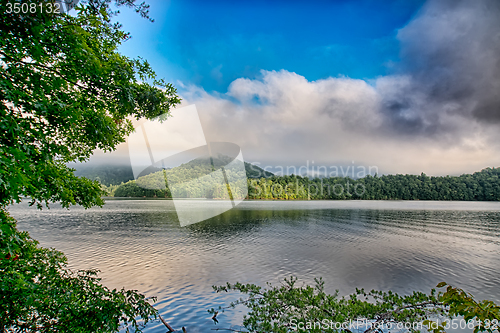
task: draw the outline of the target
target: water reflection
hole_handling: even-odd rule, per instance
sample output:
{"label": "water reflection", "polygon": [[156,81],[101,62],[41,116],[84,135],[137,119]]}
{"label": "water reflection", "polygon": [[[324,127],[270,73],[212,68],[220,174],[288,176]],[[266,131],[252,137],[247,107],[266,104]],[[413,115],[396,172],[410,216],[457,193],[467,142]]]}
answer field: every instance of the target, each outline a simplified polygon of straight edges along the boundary
{"label": "water reflection", "polygon": [[[316,277],[323,277],[329,292],[339,289],[341,294],[352,293],[356,287],[387,289],[405,293],[414,290],[427,291],[442,280],[460,286],[480,297],[500,301],[500,228],[500,203],[457,203],[337,202],[245,202],[237,208],[203,222],[181,228],[171,202],[163,200],[111,200],[103,208],[66,210],[59,207],[40,212],[23,205],[12,207],[11,212],[18,219],[20,228],[28,231],[45,246],[54,247],[66,253],[73,268],[100,268],[105,283],[111,287],[137,289],[149,296],[158,295],[157,307],[173,327],[188,326],[190,332],[205,332],[214,326],[206,309],[226,304],[236,295],[217,295],[212,292],[211,285],[237,281],[263,284],[268,281],[275,283],[293,274],[309,284]],[[232,312],[219,316],[221,328],[240,321],[242,312]],[[162,325],[158,322],[148,327],[148,332],[164,332]]]}

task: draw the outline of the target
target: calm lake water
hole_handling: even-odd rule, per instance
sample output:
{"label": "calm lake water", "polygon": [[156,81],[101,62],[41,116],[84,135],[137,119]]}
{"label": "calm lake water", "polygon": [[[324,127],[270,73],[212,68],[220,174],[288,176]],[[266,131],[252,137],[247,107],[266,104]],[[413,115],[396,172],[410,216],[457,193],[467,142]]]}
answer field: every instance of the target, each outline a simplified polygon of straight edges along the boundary
{"label": "calm lake water", "polygon": [[[212,328],[227,328],[240,323],[245,309],[231,310],[218,316],[220,323],[215,326],[206,310],[227,305],[241,295],[213,293],[211,286],[235,281],[263,285],[267,282],[277,284],[284,278],[292,275],[307,283],[313,283],[315,277],[323,277],[328,293],[338,289],[341,295],[352,293],[356,287],[371,288],[407,293],[413,290],[428,291],[442,281],[461,287],[478,297],[500,302],[500,202],[437,202],[319,201],[280,202],[268,201],[246,201],[232,210],[204,222],[180,228],[172,201],[162,200],[107,200],[105,207],[86,210],[77,207],[67,210],[56,206],[40,212],[23,204],[11,207],[10,212],[19,222],[19,228],[27,231],[44,246],[64,251],[73,269],[100,268],[103,281],[108,287],[136,289],[148,296],[158,296],[156,307],[173,328],[186,327],[188,332],[210,332]],[[166,332],[165,327],[159,321],[148,324],[146,332]]]}

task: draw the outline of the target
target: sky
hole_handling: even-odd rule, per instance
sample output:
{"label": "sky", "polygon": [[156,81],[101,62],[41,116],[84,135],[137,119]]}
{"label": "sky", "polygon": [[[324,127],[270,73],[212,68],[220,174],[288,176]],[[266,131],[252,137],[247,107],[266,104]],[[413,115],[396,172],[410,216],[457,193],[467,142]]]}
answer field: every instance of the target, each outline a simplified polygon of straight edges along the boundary
{"label": "sky", "polygon": [[[150,15],[156,22],[151,23],[129,10],[123,10],[117,19],[133,37],[119,48],[128,57],[142,57],[148,60],[159,76],[174,84],[183,100],[182,106],[196,105],[207,141],[228,141],[240,145],[245,161],[276,168],[289,166],[374,166],[382,173],[453,175],[478,171],[486,167],[500,167],[500,0],[462,1],[458,0],[340,1],[254,1],[250,2],[173,0],[169,1],[150,1]],[[127,160],[128,148],[124,143],[110,156],[97,153],[93,161]],[[189,133],[190,123],[179,125]],[[165,145],[176,144],[174,138]]]}

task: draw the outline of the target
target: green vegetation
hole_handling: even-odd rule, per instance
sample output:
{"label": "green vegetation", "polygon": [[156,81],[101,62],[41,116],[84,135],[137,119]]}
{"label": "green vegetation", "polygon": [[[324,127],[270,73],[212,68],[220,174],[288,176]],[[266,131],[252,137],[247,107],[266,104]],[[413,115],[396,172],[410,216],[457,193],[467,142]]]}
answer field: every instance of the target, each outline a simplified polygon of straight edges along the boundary
{"label": "green vegetation", "polygon": [[[219,155],[218,157],[211,160],[206,158],[199,158],[171,169],[158,171],[120,185],[114,192],[114,197],[160,197],[171,198],[173,190],[176,197],[191,198],[198,198],[207,197],[217,199],[225,199],[227,195],[226,192],[226,186],[223,179],[217,179],[217,175],[212,175],[213,169],[217,170],[231,162],[229,157]],[[239,198],[244,198],[244,187],[248,186],[245,182],[245,175],[241,174],[240,170],[235,167],[226,167],[225,172],[232,187],[233,196]],[[269,177],[274,177],[272,173],[265,171],[257,166],[245,163],[246,176],[250,178],[262,175]]]}
{"label": "green vegetation", "polygon": [[119,185],[108,185],[110,186],[102,185],[101,183],[101,189],[104,193],[104,195],[109,197],[113,197],[115,192],[117,188],[119,188],[121,184]]}
{"label": "green vegetation", "polygon": [[305,177],[293,176],[272,177],[264,180],[254,181],[249,181],[249,198],[254,199],[315,199],[322,200],[326,199],[337,200],[353,199],[364,200],[448,200],[471,201],[500,201],[500,168],[488,168],[473,174],[465,174],[460,176],[430,177],[424,174],[418,175],[393,175],[373,176],[369,175],[360,179],[354,179],[341,177],[321,178],[310,179]]}
{"label": "green vegetation", "polygon": [[369,292],[358,288],[355,293],[345,297],[338,297],[337,293],[331,295],[324,292],[324,282],[319,278],[314,286],[303,285],[297,286],[297,278],[285,279],[279,288],[268,284],[268,289],[256,285],[236,283],[213,287],[216,292],[238,292],[248,296],[231,303],[229,307],[209,310],[216,322],[219,313],[240,305],[246,306],[249,310],[243,321],[243,325],[248,332],[342,332],[382,332],[390,328],[394,331],[405,331],[416,332],[426,330],[436,333],[445,332],[446,329],[459,327],[457,322],[453,323],[453,316],[463,316],[465,326],[477,332],[498,332],[498,323],[500,319],[500,307],[491,301],[477,301],[469,294],[460,289],[449,286],[444,282],[437,284],[439,288],[447,286],[446,291],[437,293],[434,289],[428,294],[417,292],[404,296],[391,292],[385,292],[373,290]]}
{"label": "green vegetation", "polygon": [[[248,177],[248,199],[310,200],[346,200],[350,199],[367,200],[448,200],[471,201],[500,201],[500,168],[488,168],[473,174],[465,174],[460,176],[430,177],[424,174],[418,175],[395,175],[373,176],[369,175],[360,179],[353,179],[346,177],[316,178],[312,179],[295,175],[287,176],[270,176],[266,174],[267,178],[258,178],[265,171],[253,165],[246,164],[247,175],[252,168],[252,176],[257,178]],[[170,193],[163,183],[163,175],[161,171],[144,177],[139,177],[137,181],[130,181],[117,188],[114,195],[118,197],[170,197]],[[195,160],[181,166],[166,171],[175,181],[170,186],[179,185],[188,180],[192,180],[210,173],[211,169],[208,165]],[[191,184],[183,197],[203,197],[207,190],[205,184],[201,181]]]}
{"label": "green vegetation", "polygon": [[156,311],[144,297],[135,291],[125,290],[111,290],[101,284],[95,270],[73,272],[67,268],[67,261],[63,253],[52,249],[43,248],[25,232],[19,232],[16,228],[16,221],[2,209],[0,213],[0,224],[1,228],[0,241],[0,332],[10,332],[11,328],[18,332],[116,332],[124,326],[130,326],[140,329],[141,323],[137,321],[137,316],[147,322],[151,316],[156,317]]}
{"label": "green vegetation", "polygon": [[118,185],[134,179],[133,171],[130,165],[101,165],[91,166],[82,164],[72,166],[75,170],[74,175],[80,177],[84,177],[91,180],[96,180],[101,184],[107,186],[114,185]]}
{"label": "green vegetation", "polygon": [[[69,166],[75,169],[74,174],[79,177],[84,177],[91,180],[96,180],[102,185],[109,187],[115,185],[119,185],[134,179],[133,171],[131,165],[108,165],[104,164],[98,165],[75,164]],[[156,172],[162,170],[161,168],[148,168],[149,173]]]}
{"label": "green vegetation", "polygon": [[[0,332],[115,332],[125,324],[140,330],[139,318],[146,322],[158,313],[143,296],[135,291],[110,290],[100,284],[95,271],[72,272],[68,269],[66,259],[63,254],[53,249],[44,249],[26,233],[17,230],[15,221],[7,212],[8,206],[27,197],[40,209],[52,202],[59,202],[64,207],[77,204],[86,208],[103,204],[101,188],[99,182],[75,176],[68,163],[87,161],[96,148],[106,151],[114,150],[133,129],[129,116],[151,119],[168,113],[169,109],[180,102],[173,86],[157,78],[147,62],[141,59],[130,59],[117,53],[118,46],[129,37],[114,20],[109,0],[87,0],[71,15],[50,13],[43,10],[51,1],[25,1],[29,7],[38,10],[26,14],[7,11],[8,0],[0,0],[0,64],[0,166]],[[115,5],[132,7],[143,17],[148,18],[148,5],[136,4],[134,0],[116,0]]]}
{"label": "green vegetation", "polygon": [[[146,174],[158,173],[155,176],[147,178],[140,178],[145,187],[138,186],[135,181],[132,169],[130,165],[95,165],[75,164],[73,167],[75,176],[82,177],[92,180],[98,181],[101,185],[101,189],[105,192],[104,196],[129,197],[171,197],[170,191],[164,185],[164,176],[160,168],[148,168]],[[170,176],[171,176],[179,182],[189,180],[192,176],[196,177],[209,174],[212,169],[211,164],[207,164],[208,160],[198,159],[182,165],[176,168],[172,171],[168,170]],[[246,174],[248,178],[273,177],[273,174],[258,167],[245,162]],[[206,193],[209,189],[200,190],[186,190],[185,196],[196,197],[201,197],[202,193]],[[224,157],[218,161],[224,165],[229,163],[231,159]],[[214,192],[211,197],[222,197],[222,191],[209,191]],[[150,182],[158,185],[153,186]]]}
{"label": "green vegetation", "polygon": [[254,179],[267,178],[272,177],[275,175],[273,173],[266,171],[263,169],[255,165],[245,162],[245,168],[247,176],[247,178]]}
{"label": "green vegetation", "polygon": [[[180,101],[173,86],[157,78],[147,62],[141,59],[130,59],[117,52],[119,45],[130,37],[114,22],[109,0],[89,0],[77,7],[74,15],[58,15],[40,10],[40,0],[25,2],[37,12],[27,14],[7,12],[8,0],[0,0],[0,98],[0,166],[0,332],[115,332],[129,324],[135,330],[141,330],[140,320],[147,322],[158,313],[143,295],[131,290],[111,290],[100,284],[96,271],[71,271],[63,254],[53,249],[43,248],[25,232],[17,230],[15,221],[7,212],[8,206],[27,197],[40,209],[56,201],[63,206],[80,205],[86,208],[103,204],[101,183],[77,176],[67,163],[87,161],[96,148],[111,152],[133,129],[129,116],[151,119],[164,115]],[[271,332],[277,323],[295,316],[299,319],[325,315],[315,309],[328,310],[327,315],[340,314],[344,318],[362,316],[377,319],[389,311],[393,319],[418,320],[428,314],[422,306],[429,304],[440,310],[438,302],[450,304],[449,313],[484,318],[498,318],[498,307],[492,303],[478,302],[459,290],[448,288],[448,298],[417,293],[403,298],[388,292],[366,294],[380,301],[372,307],[357,300],[339,301],[323,293],[320,285],[315,289],[295,286],[291,279],[287,287],[265,291],[255,286],[231,285],[224,287],[250,294],[249,305],[252,311],[245,323],[250,329]],[[328,179],[333,182],[357,182],[367,187],[367,199],[499,200],[498,169],[487,169],[477,174],[460,177],[393,176],[369,177],[358,180]],[[169,196],[169,190],[184,191],[187,196],[196,196],[207,191],[204,184],[183,187],[187,176],[207,175],[210,169],[194,164],[180,173],[163,170],[136,181],[151,196]],[[303,184],[317,184],[321,181],[292,176],[257,180],[264,186],[298,180],[297,189]],[[148,7],[133,0],[115,0],[115,5],[131,7],[148,19]],[[311,193],[309,186],[306,194],[287,195],[286,199],[323,198]],[[133,193],[133,181],[116,188],[115,194]],[[164,181],[167,171],[174,177],[168,189]],[[101,179],[110,185],[118,179]],[[216,189],[211,194],[215,198],[222,196]],[[229,168],[228,177],[230,183],[234,176]],[[271,193],[271,198],[280,198]]]}

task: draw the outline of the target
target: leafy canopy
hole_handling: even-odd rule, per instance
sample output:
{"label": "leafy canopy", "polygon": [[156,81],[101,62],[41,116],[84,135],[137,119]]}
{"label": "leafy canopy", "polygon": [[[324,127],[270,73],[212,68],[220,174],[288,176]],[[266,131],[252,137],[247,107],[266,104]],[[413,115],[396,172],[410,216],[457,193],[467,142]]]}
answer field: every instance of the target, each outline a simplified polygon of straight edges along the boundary
{"label": "leafy canopy", "polygon": [[230,330],[240,332],[324,332],[361,332],[365,333],[393,331],[408,332],[422,332],[445,333],[449,328],[456,329],[456,317],[463,318],[466,327],[475,332],[499,332],[500,307],[491,301],[476,301],[472,296],[461,289],[452,287],[443,282],[437,284],[438,288],[447,287],[444,292],[437,292],[433,289],[428,294],[415,291],[409,295],[400,295],[390,291],[386,292],[373,290],[356,289],[356,293],[343,297],[338,297],[337,293],[327,294],[324,290],[324,280],[316,279],[316,285],[298,285],[297,278],[285,279],[279,287],[268,284],[267,288],[251,284],[235,283],[212,287],[217,292],[238,292],[247,296],[231,303],[228,307],[208,310],[217,324],[217,314],[243,304],[249,310],[243,320],[244,330]]}
{"label": "leafy canopy", "polygon": [[[102,191],[98,182],[76,177],[66,163],[74,161],[86,161],[96,148],[111,152],[133,129],[130,118],[153,118],[167,114],[171,108],[180,102],[174,87],[158,78],[145,60],[127,58],[117,52],[118,46],[129,38],[118,23],[114,23],[110,0],[83,0],[71,15],[48,13],[45,6],[54,1],[29,0],[22,3],[37,10],[26,13],[9,12],[8,7],[15,0],[0,0],[0,135],[0,331],[33,332],[116,332],[124,325],[140,329],[139,317],[146,322],[158,313],[143,296],[135,291],[109,289],[101,284],[94,271],[73,272],[69,270],[64,255],[56,250],[41,248],[27,233],[17,230],[15,221],[6,211],[7,206],[28,196],[40,208],[58,200],[65,208],[76,203],[85,207],[104,204],[101,198]],[[138,5],[132,0],[115,0],[114,5],[132,7],[143,17],[148,18],[148,6],[143,3]]]}
{"label": "leafy canopy", "polygon": [[[10,329],[19,332],[116,332],[121,328],[130,326],[138,330],[152,317],[156,317],[157,312],[143,295],[131,290],[111,290],[101,284],[95,270],[73,272],[67,268],[67,260],[60,251],[38,247],[38,242],[29,237],[28,232],[19,232],[15,226],[15,220],[0,209],[0,333]],[[142,317],[143,323],[137,319]]]}
{"label": "leafy canopy", "polygon": [[[79,204],[87,207],[101,203],[99,184],[82,178],[77,178],[65,164],[71,161],[83,161],[89,158],[96,147],[105,151],[112,151],[133,129],[129,116],[151,119],[168,113],[171,107],[180,102],[174,87],[158,78],[145,60],[128,58],[116,52],[119,45],[130,38],[113,19],[114,13],[110,8],[110,0],[89,0],[76,7],[76,15],[55,15],[39,9],[34,13],[23,14],[7,13],[7,4],[13,0],[0,0],[0,9],[2,16],[0,23],[0,117],[0,206],[20,201],[23,196],[28,196],[37,202],[61,201],[62,205]],[[143,4],[137,6],[133,0],[118,0],[115,5],[124,5],[135,8],[142,16],[148,17],[148,7]],[[37,0],[28,3],[41,3]]]}

